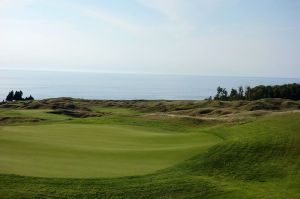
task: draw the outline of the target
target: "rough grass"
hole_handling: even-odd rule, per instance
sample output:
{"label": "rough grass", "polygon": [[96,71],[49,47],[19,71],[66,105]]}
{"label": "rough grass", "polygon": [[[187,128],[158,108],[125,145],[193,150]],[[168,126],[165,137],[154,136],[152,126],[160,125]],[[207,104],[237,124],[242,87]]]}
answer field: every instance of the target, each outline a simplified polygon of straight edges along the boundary
{"label": "rough grass", "polygon": [[[165,106],[170,112],[164,113],[172,116],[144,113],[148,108],[158,106],[156,101],[73,101],[78,106],[86,106],[94,112],[107,110],[111,114],[98,118],[73,118],[68,116],[49,114],[44,110],[36,110],[30,113],[23,110],[17,110],[3,109],[0,113],[0,117],[17,117],[21,114],[25,117],[43,118],[46,120],[36,123],[26,122],[12,126],[3,125],[4,132],[8,129],[23,134],[23,138],[10,132],[7,138],[14,140],[20,139],[26,143],[26,139],[40,143],[46,147],[57,145],[74,147],[74,143],[80,149],[93,148],[110,150],[118,148],[143,151],[141,147],[151,151],[155,147],[168,151],[168,156],[173,154],[176,161],[169,165],[147,172],[152,174],[111,178],[84,178],[80,179],[66,178],[46,178],[4,174],[0,174],[0,198],[231,198],[300,198],[300,114],[297,107],[298,101],[282,100],[263,100],[267,103],[271,103],[275,106],[281,106],[280,110],[264,110],[247,111],[248,102],[225,102],[161,101],[159,106]],[[118,128],[122,130],[114,130],[107,134],[108,129],[99,134],[107,139],[101,140],[95,139],[95,130],[89,132],[87,137],[82,136],[82,131],[73,129],[73,137],[63,130],[55,132],[61,132],[64,137],[54,143],[55,138],[50,139],[52,133],[53,137],[61,137],[46,127],[58,128],[66,125],[93,128]],[[228,123],[229,119],[220,123],[216,120],[210,123],[195,116],[189,116],[189,110],[209,108],[214,109],[232,109],[232,113],[224,115],[210,115],[211,113],[200,113],[208,118],[226,118],[243,117],[243,123]],[[2,134],[0,137],[3,141],[0,146],[5,143],[9,150],[5,151],[6,155],[0,155],[0,165],[8,159],[14,157],[11,153],[16,149],[6,142]],[[205,143],[203,135],[209,135],[219,140],[209,148],[197,148],[198,144]],[[136,159],[142,162],[153,157],[153,161],[167,160],[171,157],[156,158],[152,152]],[[178,151],[181,146],[187,150],[191,157],[181,155]],[[189,146],[188,141],[196,147],[189,152]],[[22,151],[15,151],[14,155],[20,155]],[[82,141],[78,142],[76,136],[82,137]],[[8,166],[17,167],[12,161]],[[46,143],[48,139],[52,140],[50,146]],[[96,147],[91,147],[91,143],[98,143]],[[174,153],[169,151],[170,147],[175,149]],[[142,110],[136,105],[147,107]],[[112,143],[104,143],[108,138]],[[47,137],[39,136],[46,132]],[[160,140],[160,135],[167,138]],[[43,154],[44,150],[35,152]],[[123,129],[129,132],[122,134]],[[179,113],[184,109],[186,113]],[[126,171],[131,172],[126,166]],[[122,107],[118,112],[118,106]],[[29,169],[24,166],[23,170]],[[64,154],[59,152],[58,156]],[[144,137],[141,141],[140,136]],[[91,103],[90,107],[86,105]],[[131,136],[135,141],[131,140]]]}
{"label": "rough grass", "polygon": [[89,111],[85,111],[79,110],[81,111],[75,110],[69,110],[59,109],[57,110],[56,110],[48,112],[49,113],[60,115],[65,115],[78,118],[96,117],[100,117],[104,115],[106,114],[104,113],[97,112],[95,113]]}
{"label": "rough grass", "polygon": [[83,100],[68,98],[57,98],[55,99],[49,99],[37,101],[27,101],[19,102],[7,103],[0,105],[0,108],[11,108],[34,109],[74,109],[78,110],[80,109],[84,110],[101,108],[123,108],[123,110],[136,110],[140,112],[165,112],[189,110],[193,111],[194,110],[204,108],[215,108],[219,109],[226,108],[243,111],[248,110],[248,111],[261,110],[300,110],[300,100],[296,101],[292,100],[271,98],[269,99],[264,99],[253,101],[226,101],[184,100],[138,100]]}

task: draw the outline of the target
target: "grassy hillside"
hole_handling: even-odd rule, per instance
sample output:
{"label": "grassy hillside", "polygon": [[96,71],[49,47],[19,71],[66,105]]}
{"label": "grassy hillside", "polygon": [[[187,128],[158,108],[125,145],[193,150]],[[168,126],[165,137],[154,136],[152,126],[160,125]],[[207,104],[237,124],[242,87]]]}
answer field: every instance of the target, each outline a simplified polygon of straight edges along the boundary
{"label": "grassy hillside", "polygon": [[[175,101],[163,102],[145,101],[141,102],[121,101],[110,102],[106,101],[84,101],[64,99],[53,100],[50,102],[38,101],[27,104],[17,103],[6,105],[0,109],[0,198],[300,198],[300,115],[298,101],[278,100],[271,101],[267,100],[254,102],[235,102]],[[78,112],[101,113],[101,116],[92,114],[85,118],[62,114],[53,114],[52,111],[64,109]],[[155,107],[157,103],[167,104],[168,110],[161,112],[150,111],[147,107]],[[61,103],[59,108],[52,107],[56,103]],[[224,109],[231,112],[224,115]],[[144,103],[141,109],[137,104]],[[34,104],[41,104],[33,109]],[[254,109],[248,107],[260,107]]]}

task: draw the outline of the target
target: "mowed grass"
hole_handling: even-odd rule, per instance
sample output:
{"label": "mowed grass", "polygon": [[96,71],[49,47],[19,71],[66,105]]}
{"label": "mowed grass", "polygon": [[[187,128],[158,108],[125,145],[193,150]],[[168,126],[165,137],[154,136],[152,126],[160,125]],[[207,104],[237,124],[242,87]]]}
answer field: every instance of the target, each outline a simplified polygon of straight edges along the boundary
{"label": "mowed grass", "polygon": [[175,133],[164,131],[155,132],[141,127],[123,126],[101,125],[69,124],[58,124],[56,125],[14,126],[9,126],[0,128],[0,173],[13,174],[29,176],[65,178],[86,178],[115,177],[147,174],[157,170],[166,168],[195,155],[220,141],[218,137],[210,134],[202,133]]}
{"label": "mowed grass", "polygon": [[46,110],[32,110],[32,114],[24,110],[14,110],[15,115],[26,114],[25,118],[32,116],[47,119],[39,123],[22,123],[0,126],[0,198],[220,198],[246,198],[283,198],[300,198],[300,112],[274,113],[243,124],[206,124],[201,121],[178,118],[157,118],[123,109],[110,111],[109,109],[98,107],[96,111],[107,111],[113,114],[98,118],[76,119],[64,116],[49,115]]}

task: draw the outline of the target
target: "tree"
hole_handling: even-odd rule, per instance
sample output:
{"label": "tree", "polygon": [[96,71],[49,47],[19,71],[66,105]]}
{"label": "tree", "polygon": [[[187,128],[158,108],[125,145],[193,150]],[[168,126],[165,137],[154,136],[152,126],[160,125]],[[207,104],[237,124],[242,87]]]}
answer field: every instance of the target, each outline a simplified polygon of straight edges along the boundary
{"label": "tree", "polygon": [[10,102],[14,100],[14,91],[12,91],[14,90],[10,91],[6,98],[6,101]]}
{"label": "tree", "polygon": [[238,99],[243,100],[244,98],[244,91],[242,86],[241,85],[238,89]]}
{"label": "tree", "polygon": [[221,100],[228,100],[228,93],[226,89],[227,88],[223,88],[221,98]]}
{"label": "tree", "polygon": [[249,87],[250,86],[246,87],[245,92],[242,87],[239,87],[238,90],[232,88],[229,97],[227,96],[227,92],[225,88],[218,87],[217,90],[217,94],[214,99],[217,100],[238,100],[236,99],[245,100],[243,99],[250,100],[256,100],[266,98],[279,98],[296,100],[300,100],[300,84],[295,83],[293,84],[278,85],[272,86],[268,86],[260,85],[253,88]]}
{"label": "tree", "polygon": [[33,98],[31,94],[30,96],[25,98],[24,100],[23,96],[23,92],[21,90],[19,91],[15,91],[15,93],[12,89],[12,91],[10,91],[6,98],[6,101],[9,102],[14,101],[29,100],[34,100],[34,98]]}
{"label": "tree", "polygon": [[251,100],[251,88],[249,85],[247,88],[246,86],[245,96],[246,100]]}
{"label": "tree", "polygon": [[14,95],[14,100],[17,101],[24,100],[23,97],[23,93],[20,89],[20,91],[16,91]]}
{"label": "tree", "polygon": [[214,96],[214,100],[228,100],[228,91],[227,93],[226,88],[221,88],[220,85],[217,89],[217,93],[215,97]]}
{"label": "tree", "polygon": [[230,100],[238,100],[239,98],[239,94],[237,90],[232,88],[229,96]]}
{"label": "tree", "polygon": [[213,98],[216,100],[220,100],[222,91],[224,90],[219,86],[218,88],[217,86],[217,93],[215,97]]}
{"label": "tree", "polygon": [[30,96],[25,98],[25,100],[34,100],[34,99],[30,94]]}

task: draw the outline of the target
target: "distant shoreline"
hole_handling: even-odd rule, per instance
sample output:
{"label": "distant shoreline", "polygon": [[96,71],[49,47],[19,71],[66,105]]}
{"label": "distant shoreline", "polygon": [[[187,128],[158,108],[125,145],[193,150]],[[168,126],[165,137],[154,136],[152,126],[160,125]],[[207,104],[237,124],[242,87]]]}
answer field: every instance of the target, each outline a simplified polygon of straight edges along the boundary
{"label": "distant shoreline", "polygon": [[128,74],[104,73],[56,72],[47,72],[43,71],[37,72],[27,71],[7,70],[3,73],[3,69],[0,73],[1,84],[0,85],[0,97],[1,101],[5,98],[8,92],[12,90],[20,90],[24,91],[24,96],[31,95],[36,99],[41,99],[54,98],[62,96],[69,96],[75,98],[96,99],[119,100],[133,100],[137,99],[156,100],[162,99],[171,100],[193,100],[204,99],[215,95],[217,86],[230,90],[232,88],[261,85],[270,85],[292,83],[300,83],[300,78],[272,78],[250,77],[225,77],[209,76],[187,75],[168,75]]}

